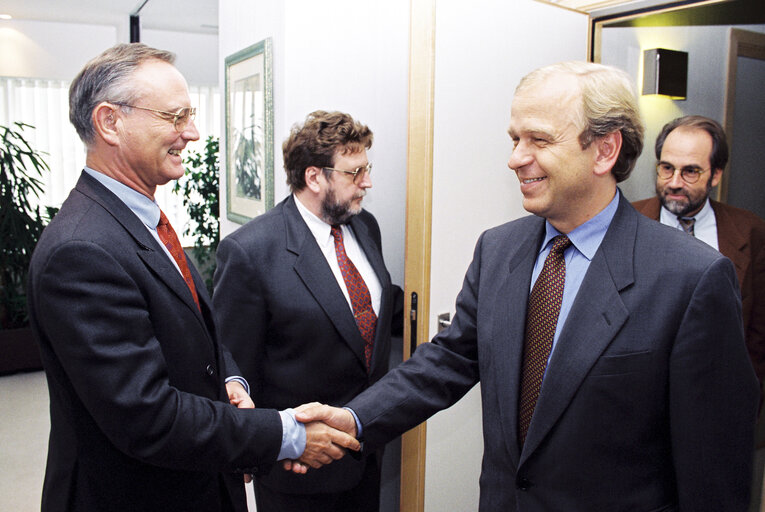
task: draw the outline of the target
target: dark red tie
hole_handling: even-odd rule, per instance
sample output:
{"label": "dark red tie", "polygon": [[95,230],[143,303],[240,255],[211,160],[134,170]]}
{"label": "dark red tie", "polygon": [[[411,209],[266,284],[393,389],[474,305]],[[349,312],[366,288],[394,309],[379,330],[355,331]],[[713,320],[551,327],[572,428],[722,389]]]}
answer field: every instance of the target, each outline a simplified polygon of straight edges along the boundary
{"label": "dark red tie", "polygon": [[164,213],[160,209],[160,218],[157,227],[157,232],[160,239],[173,257],[177,264],[197,306],[201,310],[197,293],[181,244],[175,232]]}
{"label": "dark red tie", "polygon": [[523,447],[540,391],[543,378],[550,353],[560,311],[565,279],[565,263],[563,252],[572,244],[567,237],[561,235],[554,238],[551,250],[546,258],[541,271],[529,297],[520,392],[519,399],[519,443]]}
{"label": "dark red tie", "polygon": [[365,342],[364,352],[367,371],[370,369],[377,318],[372,306],[370,293],[368,288],[354,264],[347,256],[344,245],[342,231],[339,226],[332,226],[331,231],[334,241],[337,260],[350,298],[355,320],[361,335]]}

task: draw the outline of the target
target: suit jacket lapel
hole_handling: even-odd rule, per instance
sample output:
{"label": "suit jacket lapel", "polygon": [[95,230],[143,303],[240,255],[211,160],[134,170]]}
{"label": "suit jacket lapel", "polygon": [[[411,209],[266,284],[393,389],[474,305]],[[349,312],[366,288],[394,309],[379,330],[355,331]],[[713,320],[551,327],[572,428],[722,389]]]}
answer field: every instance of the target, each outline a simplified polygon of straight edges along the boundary
{"label": "suit jacket lapel", "polygon": [[594,364],[619,331],[630,315],[620,296],[620,292],[634,282],[634,268],[633,257],[637,223],[637,213],[622,196],[618,209],[604,238],[590,265],[572,306],[549,363],[521,457],[520,464],[536,449],[573,398],[582,382]]}
{"label": "suit jacket lapel", "polygon": [[746,250],[748,242],[747,236],[740,232],[738,224],[729,216],[727,211],[717,201],[711,201],[711,205],[714,211],[716,220],[718,245],[719,251],[733,262],[736,268],[736,272],[740,283],[744,281],[744,277],[749,263],[749,257]]}
{"label": "suit jacket lapel", "polygon": [[[115,195],[95,179],[83,171],[77,184],[76,189],[98,203],[112,215],[135,241],[138,247],[137,254],[154,272],[195,314],[206,329],[209,328],[196,305],[186,284],[181,275],[138,217]],[[199,292],[200,280],[198,274],[191,264],[187,260]]]}
{"label": "suit jacket lapel", "polygon": [[284,203],[284,210],[285,228],[287,235],[287,250],[297,255],[294,269],[318,304],[323,309],[342,337],[361,363],[366,369],[366,364],[363,357],[364,349],[364,341],[359,331],[350,308],[325,258],[312,234],[300,215],[294,202],[294,198],[290,196]]}
{"label": "suit jacket lapel", "polygon": [[497,288],[496,297],[487,298],[496,309],[485,316],[486,320],[491,322],[486,331],[491,333],[491,355],[495,370],[494,381],[508,392],[499,403],[501,423],[508,450],[514,463],[518,463],[520,455],[517,441],[518,437],[518,398],[525,332],[525,320],[532,272],[544,232],[544,220],[536,217],[529,221],[535,223],[535,227],[527,231],[525,238],[508,240],[505,249],[499,252],[508,256],[507,274],[504,280]]}

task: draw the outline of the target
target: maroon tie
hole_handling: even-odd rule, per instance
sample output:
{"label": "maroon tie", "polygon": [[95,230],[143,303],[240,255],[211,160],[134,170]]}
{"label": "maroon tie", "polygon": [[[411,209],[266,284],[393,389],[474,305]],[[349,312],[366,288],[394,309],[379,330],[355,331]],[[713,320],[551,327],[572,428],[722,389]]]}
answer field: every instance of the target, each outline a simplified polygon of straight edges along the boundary
{"label": "maroon tie", "polygon": [[361,335],[365,342],[364,352],[367,372],[370,368],[377,318],[372,306],[370,293],[368,288],[354,264],[347,256],[344,245],[342,232],[339,226],[332,226],[331,231],[334,241],[337,260],[350,298],[355,320]]}
{"label": "maroon tie", "polygon": [[160,239],[173,257],[177,264],[197,306],[201,310],[196,289],[180,242],[175,232],[164,213],[160,209],[160,218],[157,227],[157,232]]}
{"label": "maroon tie", "polygon": [[523,446],[540,391],[543,378],[550,353],[560,311],[565,279],[565,263],[563,252],[572,244],[567,237],[561,235],[554,238],[551,250],[544,262],[543,267],[529,297],[520,392],[519,401],[519,443]]}

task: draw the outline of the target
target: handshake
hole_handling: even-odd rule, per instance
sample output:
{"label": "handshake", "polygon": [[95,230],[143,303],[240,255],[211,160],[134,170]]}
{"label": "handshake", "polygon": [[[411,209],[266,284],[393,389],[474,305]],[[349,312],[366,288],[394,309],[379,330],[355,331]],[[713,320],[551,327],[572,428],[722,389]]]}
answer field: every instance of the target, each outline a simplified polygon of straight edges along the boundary
{"label": "handshake", "polygon": [[[343,457],[348,449],[355,451],[359,451],[361,447],[359,442],[356,438],[357,433],[355,420],[353,416],[348,410],[314,402],[295,407],[295,419],[305,425],[306,435],[306,445],[303,454],[296,460],[288,459],[281,461],[285,470],[300,474],[306,473],[309,467],[314,468],[319,468]],[[231,404],[239,408],[255,408],[254,404],[242,385],[236,381],[229,381],[226,385],[229,400]],[[245,481],[249,481],[249,477],[245,477]]]}
{"label": "handshake", "polygon": [[356,438],[357,432],[356,423],[352,414],[347,410],[314,402],[302,405],[295,409],[297,421],[305,424],[306,436],[306,447],[300,458],[296,460],[285,460],[281,462],[285,470],[300,474],[306,473],[309,466],[313,468],[319,468],[343,457],[348,449],[359,452],[361,445]]}

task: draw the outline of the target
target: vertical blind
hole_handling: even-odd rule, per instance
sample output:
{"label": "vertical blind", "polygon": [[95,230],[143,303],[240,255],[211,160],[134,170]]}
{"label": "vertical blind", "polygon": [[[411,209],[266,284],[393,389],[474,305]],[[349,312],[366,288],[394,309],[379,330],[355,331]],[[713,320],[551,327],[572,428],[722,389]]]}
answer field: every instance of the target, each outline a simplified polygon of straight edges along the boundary
{"label": "vertical blind", "polygon": [[[0,125],[9,126],[18,121],[31,125],[35,129],[27,128],[21,133],[33,148],[44,153],[44,158],[51,170],[43,176],[44,194],[38,199],[39,205],[59,207],[76,182],[85,163],[85,149],[68,117],[68,91],[70,82],[61,80],[16,78],[0,77]],[[207,136],[220,137],[221,119],[220,96],[216,86],[189,86],[191,105],[197,107],[196,125],[200,134],[200,140],[188,143],[185,155],[191,150],[203,153]],[[172,192],[173,181],[157,189],[155,199],[175,227],[184,246],[193,246],[193,238],[183,234],[188,222],[188,215],[180,196]]]}

